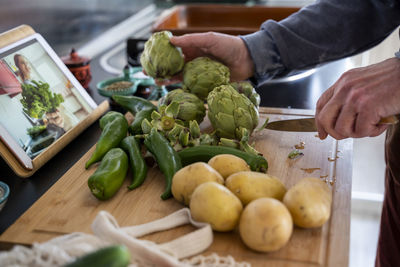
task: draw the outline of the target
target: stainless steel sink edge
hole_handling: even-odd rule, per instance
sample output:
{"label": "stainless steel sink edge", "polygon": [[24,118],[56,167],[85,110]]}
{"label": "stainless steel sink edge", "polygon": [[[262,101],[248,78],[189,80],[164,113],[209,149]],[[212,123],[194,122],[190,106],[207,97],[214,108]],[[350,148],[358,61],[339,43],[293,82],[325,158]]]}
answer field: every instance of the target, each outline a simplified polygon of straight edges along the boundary
{"label": "stainless steel sink edge", "polygon": [[135,33],[139,32],[146,28],[152,23],[159,13],[159,11],[155,4],[150,4],[145,8],[118,24],[80,48],[76,51],[81,55],[84,55],[88,57],[93,58],[99,55],[105,51],[125,41],[127,38],[135,35]]}

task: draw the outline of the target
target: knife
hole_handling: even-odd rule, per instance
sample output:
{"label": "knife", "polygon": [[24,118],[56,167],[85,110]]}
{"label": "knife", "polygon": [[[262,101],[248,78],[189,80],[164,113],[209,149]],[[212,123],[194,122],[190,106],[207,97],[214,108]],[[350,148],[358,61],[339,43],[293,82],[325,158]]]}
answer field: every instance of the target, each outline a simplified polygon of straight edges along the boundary
{"label": "knife", "polygon": [[[265,126],[265,129],[281,131],[304,132],[317,132],[317,128],[315,123],[315,119],[314,117],[312,118],[291,119],[289,120],[282,120],[270,122]],[[398,123],[400,119],[400,115],[394,115],[388,117],[382,118],[378,124],[394,124]]]}

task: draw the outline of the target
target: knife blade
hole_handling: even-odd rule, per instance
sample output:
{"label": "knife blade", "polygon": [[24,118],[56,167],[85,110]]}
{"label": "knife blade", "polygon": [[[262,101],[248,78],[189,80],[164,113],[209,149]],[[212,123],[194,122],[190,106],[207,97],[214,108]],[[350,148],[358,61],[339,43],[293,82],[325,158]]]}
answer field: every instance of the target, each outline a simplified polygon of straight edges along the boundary
{"label": "knife blade", "polygon": [[[265,129],[281,131],[302,132],[317,132],[317,128],[315,122],[315,118],[313,117],[311,118],[305,118],[285,120],[281,120],[270,122],[265,126]],[[378,124],[395,124],[399,122],[399,115],[395,115],[383,118],[382,118]]]}
{"label": "knife blade", "polygon": [[316,132],[317,128],[315,124],[315,118],[303,118],[299,119],[281,120],[270,122],[266,125],[265,129],[281,131],[303,132]]}

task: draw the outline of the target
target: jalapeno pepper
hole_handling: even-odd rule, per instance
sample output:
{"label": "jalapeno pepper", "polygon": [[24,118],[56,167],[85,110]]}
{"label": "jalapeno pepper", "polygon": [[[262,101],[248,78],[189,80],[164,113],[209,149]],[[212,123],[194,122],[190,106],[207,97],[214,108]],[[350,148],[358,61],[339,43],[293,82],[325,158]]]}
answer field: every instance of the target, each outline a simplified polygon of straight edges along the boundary
{"label": "jalapeno pepper", "polygon": [[149,101],[145,99],[139,97],[133,96],[129,96],[115,95],[111,98],[118,104],[131,113],[135,116],[133,121],[131,125],[129,126],[128,131],[133,135],[140,134],[144,133],[142,132],[141,123],[145,118],[151,121],[151,115],[152,111],[157,109],[157,107]]}
{"label": "jalapeno pepper", "polygon": [[153,128],[149,134],[144,138],[144,143],[147,148],[154,156],[159,167],[161,171],[165,175],[166,185],[165,190],[161,197],[164,200],[169,198],[172,196],[171,191],[172,179],[175,173],[182,167],[181,160],[176,151],[172,147],[166,138],[161,134],[154,128]]}
{"label": "jalapeno pepper", "polygon": [[126,246],[122,245],[109,245],[111,246],[104,247],[96,250],[76,259],[76,260],[64,266],[65,267],[86,267],[90,266],[103,267],[125,267],[129,265],[131,257],[130,252]]}
{"label": "jalapeno pepper", "polygon": [[112,98],[116,103],[120,105],[125,109],[130,112],[134,115],[140,111],[143,110],[155,110],[157,107],[149,101],[145,99],[139,97],[133,96],[113,95]]}
{"label": "jalapeno pepper", "polygon": [[128,127],[128,123],[126,119],[123,114],[116,112],[110,111],[100,119],[100,128],[102,128],[102,132],[100,137],[97,143],[96,148],[90,159],[86,163],[85,167],[87,168],[94,163],[100,161],[107,152],[112,148],[117,147],[122,139],[127,136]]}
{"label": "jalapeno pepper", "polygon": [[102,129],[103,130],[107,124],[113,120],[118,117],[124,117],[124,115],[122,113],[114,111],[110,111],[108,112],[100,118],[99,123],[100,129]]}
{"label": "jalapeno pepper", "polygon": [[88,185],[93,195],[97,198],[101,200],[106,200],[112,197],[119,189],[122,185],[127,173],[128,167],[128,158],[125,152],[120,148],[113,148],[107,152],[103,158],[99,166],[94,173],[94,174],[89,177],[88,181]]}
{"label": "jalapeno pepper", "polygon": [[200,161],[204,162],[208,162],[213,156],[221,154],[231,154],[239,157],[246,161],[249,166],[250,166],[251,170],[259,172],[266,172],[268,168],[268,163],[266,159],[261,155],[256,155],[252,153],[248,153],[235,148],[223,146],[199,145],[200,146],[189,147],[182,150],[178,152],[183,166],[186,166],[195,162],[199,162]]}
{"label": "jalapeno pepper", "polygon": [[141,185],[144,181],[147,175],[147,166],[144,159],[141,154],[140,147],[137,141],[134,136],[127,136],[121,141],[120,146],[129,156],[130,165],[132,170],[132,183],[127,188],[131,190]]}
{"label": "jalapeno pepper", "polygon": [[142,122],[145,118],[146,119],[149,121],[151,121],[151,115],[153,111],[154,110],[151,109],[147,110],[142,110],[136,113],[135,117],[132,123],[129,127],[128,129],[129,131],[132,135],[141,134],[143,133],[142,128]]}

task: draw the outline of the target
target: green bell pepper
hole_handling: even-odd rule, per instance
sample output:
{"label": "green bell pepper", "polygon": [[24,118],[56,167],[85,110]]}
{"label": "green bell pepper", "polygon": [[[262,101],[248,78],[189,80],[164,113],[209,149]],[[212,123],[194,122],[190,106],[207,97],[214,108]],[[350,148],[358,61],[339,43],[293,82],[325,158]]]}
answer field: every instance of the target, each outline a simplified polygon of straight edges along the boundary
{"label": "green bell pepper", "polygon": [[93,195],[100,200],[106,200],[112,197],[119,189],[122,185],[126,176],[128,168],[128,157],[124,151],[120,148],[113,148],[107,152],[103,158],[99,166],[94,173],[94,174],[89,177],[88,181],[88,185]]}

